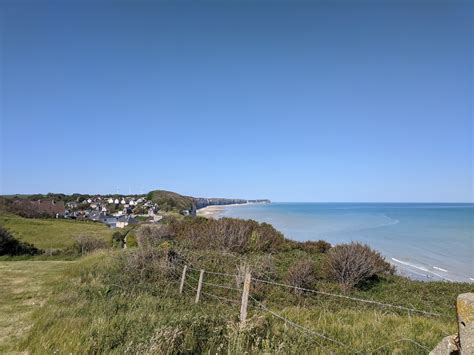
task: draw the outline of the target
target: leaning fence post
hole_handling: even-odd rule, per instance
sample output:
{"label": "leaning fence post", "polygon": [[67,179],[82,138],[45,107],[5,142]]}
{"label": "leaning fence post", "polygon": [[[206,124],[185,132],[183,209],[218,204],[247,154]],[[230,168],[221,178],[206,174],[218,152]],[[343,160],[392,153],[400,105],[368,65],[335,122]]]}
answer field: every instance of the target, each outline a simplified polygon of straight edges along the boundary
{"label": "leaning fence post", "polygon": [[179,293],[182,294],[184,286],[186,274],[187,269],[187,265],[185,265],[183,269],[181,280],[180,284]]}
{"label": "leaning fence post", "polygon": [[204,274],[204,270],[200,270],[200,274],[199,279],[197,291],[195,301],[195,303],[198,303],[200,298],[200,295],[202,287],[203,280]]}
{"label": "leaning fence post", "polygon": [[240,326],[242,327],[246,321],[247,313],[248,300],[250,288],[251,278],[251,274],[249,269],[246,265],[245,271],[245,275],[243,287],[242,298],[241,302],[240,319]]}

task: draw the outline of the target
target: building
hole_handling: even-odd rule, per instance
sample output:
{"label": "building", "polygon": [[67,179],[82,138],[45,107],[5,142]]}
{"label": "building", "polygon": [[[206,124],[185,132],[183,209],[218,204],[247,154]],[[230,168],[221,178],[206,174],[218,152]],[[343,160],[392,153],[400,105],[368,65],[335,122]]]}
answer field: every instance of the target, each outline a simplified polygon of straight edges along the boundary
{"label": "building", "polygon": [[130,224],[137,224],[138,222],[136,219],[130,216],[122,216],[117,218],[116,227],[119,228],[123,228]]}

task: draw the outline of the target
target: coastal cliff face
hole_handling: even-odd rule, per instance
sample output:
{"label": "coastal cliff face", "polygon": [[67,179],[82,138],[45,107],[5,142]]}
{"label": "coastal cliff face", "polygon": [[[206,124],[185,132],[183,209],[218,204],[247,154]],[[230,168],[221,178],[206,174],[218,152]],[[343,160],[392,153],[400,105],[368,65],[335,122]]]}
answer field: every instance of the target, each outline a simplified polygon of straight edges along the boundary
{"label": "coastal cliff face", "polygon": [[216,198],[200,198],[188,196],[184,196],[173,192],[161,190],[156,190],[148,193],[147,198],[153,201],[159,205],[161,209],[167,210],[171,209],[175,209],[180,211],[187,210],[193,215],[194,215],[197,209],[203,208],[208,206],[219,205],[244,204],[247,203],[270,203],[270,200],[266,199],[256,199],[252,200],[242,199]]}
{"label": "coastal cliff face", "polygon": [[250,203],[248,202],[255,203],[270,203],[270,200],[265,199],[257,200],[238,199],[218,198],[193,198],[193,199],[196,209],[204,208],[205,207],[215,205],[222,205],[241,204]]}

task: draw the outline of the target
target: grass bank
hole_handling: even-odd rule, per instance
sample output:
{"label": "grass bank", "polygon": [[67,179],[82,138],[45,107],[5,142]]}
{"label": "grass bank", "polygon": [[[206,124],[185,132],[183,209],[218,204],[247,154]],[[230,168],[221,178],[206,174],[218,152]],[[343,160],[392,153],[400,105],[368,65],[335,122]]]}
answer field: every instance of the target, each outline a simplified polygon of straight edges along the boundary
{"label": "grass bank", "polygon": [[30,243],[39,248],[44,250],[51,249],[64,249],[70,247],[74,244],[73,238],[78,236],[85,235],[110,242],[113,231],[105,225],[100,223],[59,219],[35,219],[25,218],[11,214],[4,214],[0,216],[0,224],[6,228],[18,239],[24,242]]}
{"label": "grass bank", "polygon": [[[436,345],[441,338],[455,332],[456,322],[453,306],[457,293],[469,291],[470,285],[439,283],[418,283],[394,276],[367,290],[359,290],[350,295],[385,302],[394,302],[407,306],[439,312],[439,317],[428,316],[319,295],[297,294],[273,285],[252,284],[248,324],[241,330],[238,323],[240,291],[218,288],[211,285],[218,284],[237,289],[235,279],[207,273],[201,303],[193,304],[198,273],[190,271],[183,295],[178,294],[180,267],[157,255],[170,255],[160,250],[153,259],[141,249],[101,252],[82,258],[70,266],[56,285],[49,301],[33,315],[34,325],[18,350],[40,353],[56,351],[60,353],[164,353],[261,353],[272,352],[295,353],[353,353],[357,350],[361,352],[422,354]],[[187,261],[192,265],[216,271],[237,272],[242,257],[193,250]],[[280,282],[283,277],[277,269],[303,255],[299,253],[278,254],[273,279]],[[337,285],[321,280],[314,287],[320,291],[337,292]],[[254,255],[245,260],[254,266],[262,256]],[[276,314],[307,329],[298,328],[278,318]],[[325,339],[315,333],[321,334],[336,341]],[[421,345],[406,341],[399,339],[409,339]]]}

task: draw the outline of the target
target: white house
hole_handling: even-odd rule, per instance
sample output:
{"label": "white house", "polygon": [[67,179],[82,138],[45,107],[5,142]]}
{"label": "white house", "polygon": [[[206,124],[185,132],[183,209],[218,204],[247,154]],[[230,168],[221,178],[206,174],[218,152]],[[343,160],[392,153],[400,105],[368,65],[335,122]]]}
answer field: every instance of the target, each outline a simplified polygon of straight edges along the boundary
{"label": "white house", "polygon": [[119,204],[120,200],[119,202],[119,199],[116,198],[114,201],[115,204]]}
{"label": "white house", "polygon": [[126,204],[126,202],[124,198],[121,198],[123,199],[119,202],[122,204]]}
{"label": "white house", "polygon": [[122,216],[118,218],[117,217],[116,227],[119,228],[123,228],[128,225],[131,224],[136,224],[137,222],[133,217],[127,216]]}
{"label": "white house", "polygon": [[92,203],[92,199],[89,198],[87,201],[87,203],[90,203],[88,204]]}
{"label": "white house", "polygon": [[109,204],[112,204],[114,202],[113,198],[109,198],[108,201]]}

